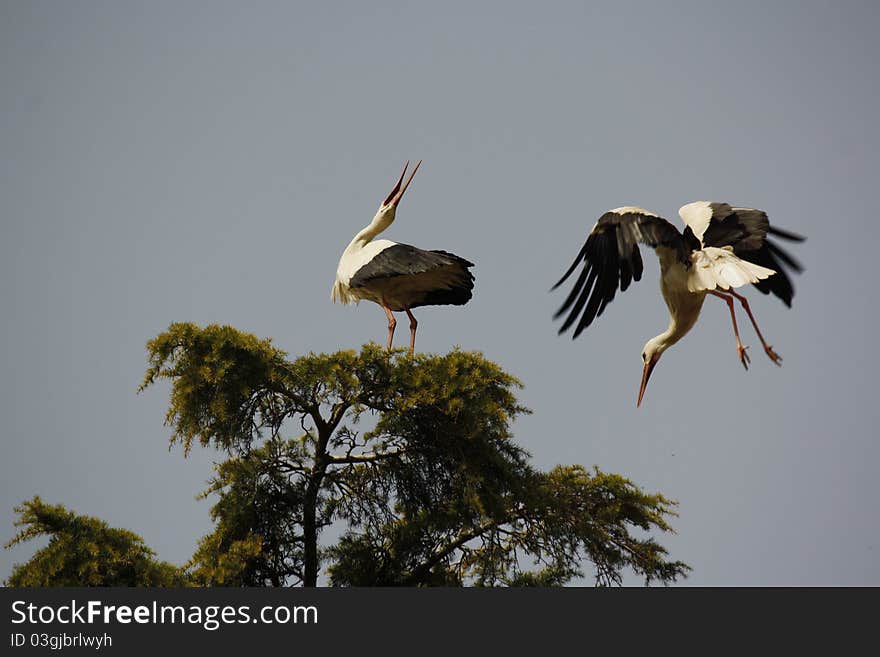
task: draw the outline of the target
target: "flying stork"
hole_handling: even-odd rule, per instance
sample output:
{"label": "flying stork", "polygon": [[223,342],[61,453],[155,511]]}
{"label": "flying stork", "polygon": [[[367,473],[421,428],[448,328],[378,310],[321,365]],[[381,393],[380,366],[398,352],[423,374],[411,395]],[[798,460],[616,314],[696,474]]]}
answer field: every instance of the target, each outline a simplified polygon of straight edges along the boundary
{"label": "flying stork", "polygon": [[772,293],[790,307],[794,291],[787,270],[802,272],[801,265],[767,236],[798,242],[805,238],[769,225],[767,214],[758,209],[731,207],[728,203],[700,201],[684,205],[678,212],[686,227],[682,232],[665,219],[640,207],[622,207],[604,213],[593,227],[575,260],[553,289],[559,287],[583,263],[583,268],[571,291],[553,318],[569,313],[558,333],[563,333],[577,321],[572,338],[576,338],[612,301],[618,288],[624,292],[633,280],[640,280],[643,268],[638,242],[653,247],[660,262],[660,288],[670,314],[669,325],[665,332],[647,341],[642,353],[644,367],[637,403],[639,407],[649,379],[662,354],[687,334],[696,322],[707,294],[721,298],[730,310],[738,357],[747,370],[750,358],[740,339],[734,308],[734,298],[742,304],[769,358],[779,367],[782,359],[764,339],[745,298],[733,289],[752,283],[764,294]]}
{"label": "flying stork", "polygon": [[385,311],[388,321],[387,349],[391,349],[396,322],[393,311],[405,311],[410,321],[410,356],[414,352],[417,323],[411,309],[427,305],[462,305],[471,300],[474,278],[469,269],[474,264],[460,257],[442,250],[425,250],[412,246],[374,238],[392,224],[399,203],[421,164],[420,159],[404,185],[403,181],[409,164],[408,160],[393,190],[382,203],[370,224],[356,234],[341,256],[330,298],[345,304],[367,300],[378,303]]}

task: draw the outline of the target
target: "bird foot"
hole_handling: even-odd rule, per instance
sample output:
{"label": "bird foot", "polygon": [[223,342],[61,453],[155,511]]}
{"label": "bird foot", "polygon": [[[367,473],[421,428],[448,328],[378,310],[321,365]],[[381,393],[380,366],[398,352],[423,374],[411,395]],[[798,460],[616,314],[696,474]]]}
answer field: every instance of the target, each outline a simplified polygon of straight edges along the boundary
{"label": "bird foot", "polygon": [[750,362],[750,357],[747,352],[749,348],[748,346],[744,346],[740,343],[737,347],[737,351],[741,362],[746,370],[748,370],[748,366]]}
{"label": "bird foot", "polygon": [[773,349],[771,345],[765,345],[765,351],[768,356],[772,361],[775,364],[780,367],[782,363],[782,357],[777,354]]}

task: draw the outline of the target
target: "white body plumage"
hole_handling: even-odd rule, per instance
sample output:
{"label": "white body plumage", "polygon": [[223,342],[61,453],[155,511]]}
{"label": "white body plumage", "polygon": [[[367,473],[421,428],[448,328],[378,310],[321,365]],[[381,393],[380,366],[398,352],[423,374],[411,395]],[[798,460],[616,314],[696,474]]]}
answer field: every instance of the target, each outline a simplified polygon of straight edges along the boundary
{"label": "white body plumage", "polygon": [[343,304],[357,303],[361,300],[366,299],[376,301],[365,288],[352,289],[349,284],[353,276],[363,267],[384,250],[397,244],[389,240],[378,240],[366,242],[358,239],[359,235],[349,245],[342,254],[337,269],[336,278],[331,293],[331,298],[334,302],[338,301]]}

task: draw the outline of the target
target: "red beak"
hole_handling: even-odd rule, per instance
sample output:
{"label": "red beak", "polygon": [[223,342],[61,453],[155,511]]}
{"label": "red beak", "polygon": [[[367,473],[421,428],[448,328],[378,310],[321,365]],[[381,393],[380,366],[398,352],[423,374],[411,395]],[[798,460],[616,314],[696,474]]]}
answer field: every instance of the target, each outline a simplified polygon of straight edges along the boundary
{"label": "red beak", "polygon": [[656,365],[660,358],[660,354],[656,354],[651,357],[649,362],[645,364],[637,402],[637,407],[639,407],[641,403],[650,377]]}
{"label": "red beak", "polygon": [[388,206],[396,207],[400,201],[402,197],[416,173],[422,162],[421,159],[411,173],[405,184],[403,184],[403,180],[410,162],[408,160],[399,179],[395,186],[382,205],[383,207]]}

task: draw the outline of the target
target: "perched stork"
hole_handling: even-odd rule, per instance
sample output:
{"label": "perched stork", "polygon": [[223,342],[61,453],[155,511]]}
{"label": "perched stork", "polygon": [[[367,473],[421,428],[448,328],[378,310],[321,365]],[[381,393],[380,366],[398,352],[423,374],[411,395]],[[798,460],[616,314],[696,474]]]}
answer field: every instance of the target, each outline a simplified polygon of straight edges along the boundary
{"label": "perched stork", "polygon": [[331,298],[344,304],[368,299],[382,306],[388,318],[387,349],[391,348],[396,321],[392,311],[405,311],[410,321],[410,355],[414,352],[417,322],[411,311],[415,307],[428,305],[462,305],[471,300],[474,278],[469,269],[474,264],[458,256],[441,250],[425,250],[387,240],[373,240],[394,222],[397,207],[420,165],[420,160],[404,184],[403,180],[409,165],[408,160],[401,176],[369,224],[354,237],[341,256]]}
{"label": "perched stork", "polygon": [[624,292],[633,280],[640,280],[643,268],[638,242],[653,247],[660,261],[660,288],[670,314],[668,330],[647,341],[642,354],[644,366],[637,406],[641,403],[650,376],[663,353],[687,334],[696,322],[707,293],[719,298],[727,304],[731,315],[738,356],[747,370],[750,358],[740,339],[734,308],[734,299],[739,300],[752,323],[768,357],[778,366],[783,360],[764,339],[745,298],[733,289],[752,283],[764,294],[772,293],[790,307],[794,291],[787,270],[803,271],[798,262],[769,239],[767,235],[798,242],[805,238],[771,226],[765,212],[756,209],[732,207],[726,203],[694,202],[682,207],[678,212],[685,224],[683,232],[661,217],[639,207],[623,207],[604,213],[593,227],[575,260],[553,289],[559,287],[583,262],[583,268],[570,293],[553,318],[569,313],[559,331],[560,335],[576,322],[574,339],[612,302],[618,287]]}

